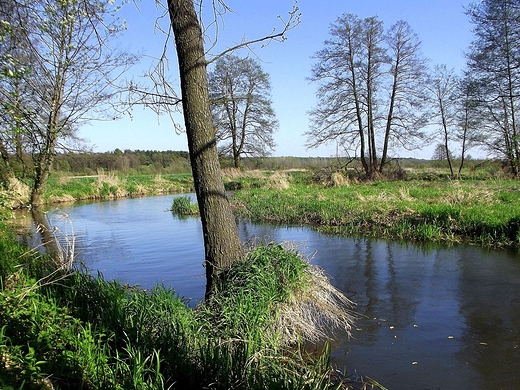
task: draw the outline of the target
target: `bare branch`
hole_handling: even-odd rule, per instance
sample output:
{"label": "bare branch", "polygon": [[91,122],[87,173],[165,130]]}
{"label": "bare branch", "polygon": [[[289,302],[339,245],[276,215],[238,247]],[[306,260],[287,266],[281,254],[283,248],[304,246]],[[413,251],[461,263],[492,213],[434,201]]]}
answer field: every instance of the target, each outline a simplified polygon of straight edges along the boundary
{"label": "bare branch", "polygon": [[261,48],[265,47],[274,41],[282,42],[286,40],[286,33],[298,26],[301,22],[301,13],[297,4],[297,0],[295,0],[292,10],[289,13],[289,17],[286,22],[279,14],[277,18],[282,22],[283,28],[278,33],[274,27],[270,34],[263,37],[252,40],[244,40],[240,43],[223,51],[216,55],[211,60],[207,60],[207,64],[213,63],[227,54],[245,47],[251,50],[251,46],[264,42]]}

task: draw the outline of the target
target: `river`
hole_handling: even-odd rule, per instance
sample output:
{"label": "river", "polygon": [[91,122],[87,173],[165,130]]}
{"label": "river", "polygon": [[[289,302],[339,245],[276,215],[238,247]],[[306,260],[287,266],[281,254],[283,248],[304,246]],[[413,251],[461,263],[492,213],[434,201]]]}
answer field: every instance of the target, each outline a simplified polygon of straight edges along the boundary
{"label": "river", "polygon": [[[356,310],[361,315],[350,339],[342,334],[334,341],[332,351],[333,363],[351,375],[366,375],[376,380],[390,390],[459,389],[520,389],[520,256],[515,252],[485,249],[469,246],[422,246],[378,240],[356,239],[323,235],[309,228],[295,227],[281,227],[238,221],[239,232],[244,241],[288,241],[297,243],[306,256],[312,257],[312,263],[323,267],[333,283],[357,304]],[[205,281],[202,264],[203,254],[202,229],[198,218],[181,218],[169,212],[173,195],[58,206],[47,213],[50,223],[66,234],[75,233],[76,259],[94,272],[100,271],[106,279],[117,279],[127,284],[148,288],[158,283],[171,287],[193,305],[203,297]]]}

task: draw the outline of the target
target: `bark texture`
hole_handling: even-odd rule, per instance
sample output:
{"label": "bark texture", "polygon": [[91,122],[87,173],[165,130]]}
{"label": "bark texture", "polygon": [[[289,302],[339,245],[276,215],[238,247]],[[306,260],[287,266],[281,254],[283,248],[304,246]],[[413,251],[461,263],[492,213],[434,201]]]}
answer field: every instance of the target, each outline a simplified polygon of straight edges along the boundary
{"label": "bark texture", "polygon": [[175,37],[175,42],[179,65],[185,125],[192,169],[204,236],[206,279],[207,277],[206,298],[210,296],[214,279],[224,270],[230,267],[232,263],[243,256],[243,249],[234,217],[225,193],[220,167],[216,142],[216,132],[212,122],[207,79],[207,63],[205,59],[202,31],[194,5],[193,0],[168,0],[168,6],[172,29]]}

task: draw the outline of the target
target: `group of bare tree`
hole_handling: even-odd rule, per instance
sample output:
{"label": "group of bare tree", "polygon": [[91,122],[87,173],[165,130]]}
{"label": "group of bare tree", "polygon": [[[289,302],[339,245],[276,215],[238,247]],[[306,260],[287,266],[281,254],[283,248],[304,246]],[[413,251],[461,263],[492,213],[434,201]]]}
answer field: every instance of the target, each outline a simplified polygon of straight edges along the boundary
{"label": "group of bare tree", "polygon": [[307,133],[307,147],[315,147],[332,141],[361,161],[366,177],[382,171],[389,158],[391,147],[413,149],[427,142],[436,142],[442,146],[451,174],[455,175],[452,157],[456,148],[460,153],[459,175],[468,149],[477,146],[487,149],[489,156],[505,161],[514,175],[520,174],[520,154],[518,130],[518,119],[520,84],[520,2],[516,0],[485,0],[471,5],[465,11],[474,25],[475,37],[467,53],[467,68],[462,76],[442,65],[437,65],[430,71],[422,54],[419,40],[405,20],[397,22],[385,32],[382,21],[374,17],[362,19],[352,14],[344,14],[331,25],[329,38],[324,44],[325,48],[316,53],[317,62],[312,71],[312,80],[319,82],[318,105],[311,113],[311,128]]}
{"label": "group of bare tree", "polygon": [[312,70],[312,80],[321,83],[318,92],[319,106],[311,112],[311,129],[306,133],[308,137],[307,147],[315,147],[331,141],[337,142],[347,152],[354,151],[361,162],[365,173],[370,177],[382,171],[388,159],[390,149],[394,144],[406,148],[413,148],[425,135],[419,130],[427,124],[427,118],[424,112],[426,100],[424,88],[427,76],[426,60],[421,56],[419,39],[405,21],[398,22],[385,32],[382,21],[374,17],[362,19],[352,14],[344,14],[330,28],[330,39],[325,42],[325,47],[316,54],[318,61]]}

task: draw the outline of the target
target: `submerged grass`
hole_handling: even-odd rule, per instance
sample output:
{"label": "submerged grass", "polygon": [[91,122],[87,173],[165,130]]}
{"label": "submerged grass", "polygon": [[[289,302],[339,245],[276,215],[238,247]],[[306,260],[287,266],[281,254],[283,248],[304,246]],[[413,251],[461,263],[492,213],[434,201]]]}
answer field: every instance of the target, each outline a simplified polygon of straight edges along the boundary
{"label": "submerged grass", "polygon": [[276,191],[259,188],[243,189],[235,194],[238,212],[254,220],[286,224],[301,224],[312,225],[325,232],[418,241],[455,242],[465,242],[498,247],[517,247],[519,243],[520,225],[520,182],[514,180],[462,181],[406,181],[351,183],[347,186],[325,187],[319,184],[304,182],[300,179],[291,182],[289,188]]}
{"label": "submerged grass", "polygon": [[[56,270],[51,260],[18,244],[2,226],[0,233],[0,388],[15,389],[202,389],[318,389],[347,388],[345,383],[332,381],[328,349],[316,356],[307,355],[299,344],[316,336],[321,338],[324,325],[335,324],[337,329],[349,330],[351,318],[351,303],[327,283],[316,290],[314,283],[323,276],[299,256],[297,252],[276,244],[264,245],[251,250],[246,260],[235,265],[217,283],[217,289],[211,299],[193,310],[172,291],[158,285],[149,292],[122,285],[79,270],[68,272],[63,269],[58,282],[39,284],[39,280]],[[314,324],[318,331],[308,332],[313,326],[298,319],[297,310],[290,302],[301,300],[308,313],[321,313],[324,305],[332,305],[338,309],[329,319],[322,322],[323,315],[316,315],[320,320]],[[288,321],[300,322],[295,328]]]}

